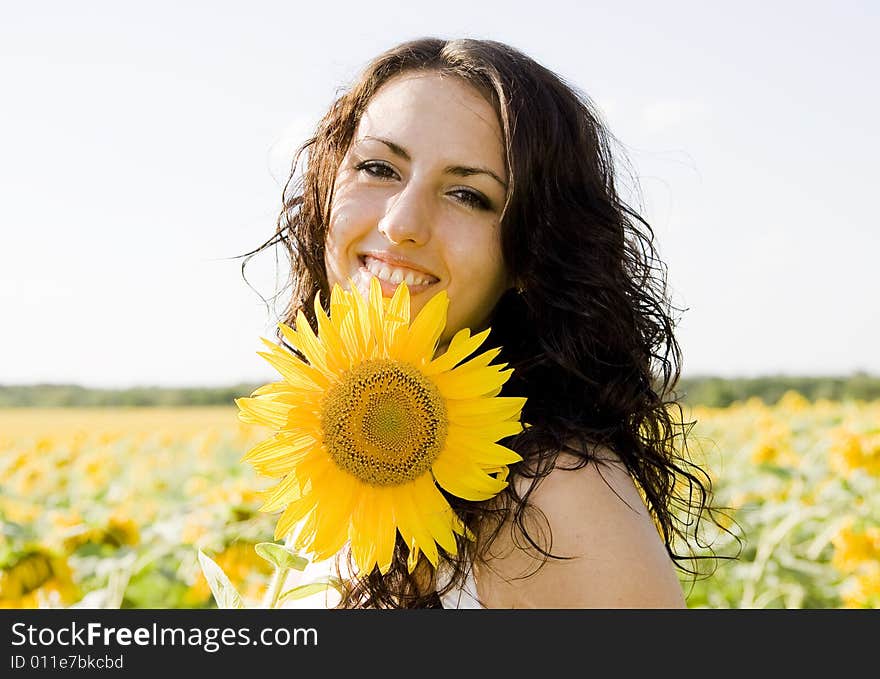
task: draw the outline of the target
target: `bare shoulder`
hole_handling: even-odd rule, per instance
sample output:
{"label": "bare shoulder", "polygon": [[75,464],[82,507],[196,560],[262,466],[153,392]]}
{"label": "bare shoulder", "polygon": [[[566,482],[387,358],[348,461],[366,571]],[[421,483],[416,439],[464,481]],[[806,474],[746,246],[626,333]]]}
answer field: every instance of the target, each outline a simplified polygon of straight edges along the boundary
{"label": "bare shoulder", "polygon": [[686,604],[678,577],[656,528],[628,471],[612,452],[604,450],[601,461],[571,471],[575,458],[560,455],[556,468],[542,480],[529,497],[529,501],[539,512],[525,524],[538,543],[556,555],[571,558],[544,560],[513,526],[506,524],[492,546],[485,562],[476,566],[478,594],[489,608],[685,608]]}

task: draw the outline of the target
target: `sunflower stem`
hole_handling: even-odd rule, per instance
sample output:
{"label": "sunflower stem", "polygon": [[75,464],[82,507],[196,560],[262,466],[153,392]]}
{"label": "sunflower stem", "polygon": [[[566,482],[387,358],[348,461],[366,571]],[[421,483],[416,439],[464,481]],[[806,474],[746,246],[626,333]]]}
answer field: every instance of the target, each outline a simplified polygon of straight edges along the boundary
{"label": "sunflower stem", "polygon": [[[276,566],[275,570],[264,598],[263,608],[274,609],[278,602],[282,587],[286,579],[287,574],[290,569],[287,567]],[[290,547],[294,540],[294,533],[292,532],[285,537],[284,547]]]}

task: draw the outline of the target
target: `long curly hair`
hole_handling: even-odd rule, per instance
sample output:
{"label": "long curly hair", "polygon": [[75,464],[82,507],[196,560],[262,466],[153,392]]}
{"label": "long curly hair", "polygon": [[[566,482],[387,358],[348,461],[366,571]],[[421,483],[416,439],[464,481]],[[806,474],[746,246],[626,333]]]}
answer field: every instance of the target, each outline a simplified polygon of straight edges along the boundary
{"label": "long curly hair", "polygon": [[[407,570],[407,548],[399,534],[390,571],[350,579],[340,607],[419,608],[439,606],[440,595],[462,584],[473,561],[483,558],[504,522],[514,525],[523,543],[554,559],[548,540],[528,533],[529,496],[563,451],[578,460],[577,467],[602,462],[599,449],[613,450],[631,474],[677,569],[698,577],[697,560],[718,558],[702,536],[701,521],[707,517],[723,530],[712,505],[712,479],[689,455],[686,439],[694,423],[685,422],[674,389],[680,377],[681,351],[674,334],[677,310],[668,297],[665,264],[660,260],[650,225],[617,194],[612,138],[588,96],[520,51],[494,40],[425,38],[404,42],[377,56],[337,98],[293,158],[274,235],[246,257],[273,246],[283,245],[291,263],[283,321],[291,324],[299,310],[315,325],[311,303],[316,293],[329,300],[324,254],[336,173],[368,103],[382,85],[404,72],[431,71],[460,78],[480,91],[494,107],[502,130],[509,185],[501,220],[501,246],[506,268],[514,274],[517,286],[504,294],[492,314],[487,345],[503,347],[499,359],[515,369],[501,395],[528,397],[522,419],[532,425],[521,434],[500,441],[522,455],[523,461],[511,466],[507,489],[488,502],[466,501],[446,493],[447,500],[478,539],[471,541],[459,536],[457,556],[441,551],[442,567],[450,575],[442,588],[424,557],[412,573]],[[296,172],[304,152],[308,158],[303,172]]]}

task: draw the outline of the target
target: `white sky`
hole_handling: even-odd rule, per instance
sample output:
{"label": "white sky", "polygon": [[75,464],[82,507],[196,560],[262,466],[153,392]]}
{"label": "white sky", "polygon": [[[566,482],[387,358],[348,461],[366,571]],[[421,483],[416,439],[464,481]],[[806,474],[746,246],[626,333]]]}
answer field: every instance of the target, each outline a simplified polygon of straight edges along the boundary
{"label": "white sky", "polygon": [[[401,41],[421,36],[492,38],[523,50],[593,97],[630,156],[679,306],[687,306],[679,327],[684,375],[845,374],[859,369],[880,375],[880,285],[876,260],[880,247],[877,212],[880,100],[878,83],[880,4],[873,2],[580,2],[515,0],[377,3],[331,2],[1,2],[0,28],[0,383],[73,382],[92,386],[215,385],[276,379],[276,372],[255,354],[276,323],[240,275],[237,256],[271,236],[291,150],[368,58]],[[273,291],[272,258],[266,255],[248,268],[254,283],[266,296]]]}

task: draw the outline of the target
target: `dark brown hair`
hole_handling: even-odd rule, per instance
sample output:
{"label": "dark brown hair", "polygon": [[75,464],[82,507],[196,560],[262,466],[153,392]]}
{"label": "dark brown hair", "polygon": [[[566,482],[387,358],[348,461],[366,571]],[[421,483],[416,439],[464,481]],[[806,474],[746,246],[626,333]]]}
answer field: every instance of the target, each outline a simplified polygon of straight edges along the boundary
{"label": "dark brown hair", "polygon": [[[579,459],[578,467],[599,462],[596,450],[614,450],[634,478],[673,561],[681,571],[697,576],[696,559],[713,558],[701,536],[701,517],[713,515],[710,477],[689,457],[685,438],[693,423],[685,423],[674,392],[680,373],[681,352],[674,334],[674,309],[667,295],[666,268],[659,258],[650,225],[617,194],[612,138],[588,97],[550,70],[506,44],[488,40],[423,38],[396,45],[370,62],[351,86],[339,94],[311,137],[300,147],[292,164],[274,237],[253,252],[282,243],[290,258],[289,301],[282,320],[290,323],[299,309],[315,324],[311,303],[316,293],[329,300],[324,253],[335,175],[365,109],[379,87],[404,72],[431,71],[458,77],[478,89],[494,106],[504,136],[509,187],[501,219],[502,253],[508,270],[514,273],[518,290],[507,291],[494,310],[487,346],[504,347],[498,360],[515,369],[502,394],[529,397],[522,418],[532,425],[524,433],[501,441],[525,458],[510,469],[511,478],[528,478],[522,497],[514,483],[490,502],[471,502],[446,494],[452,507],[479,538],[476,544],[460,537],[458,556],[439,551],[451,574],[448,589],[461,585],[470,562],[481,557],[504,521],[513,522],[523,539],[547,558],[560,558],[526,528],[529,494],[552,468],[563,450]],[[421,587],[415,577],[430,572],[425,562],[411,575],[406,566],[408,550],[399,535],[391,570],[384,576],[376,570],[351,584],[342,607],[436,607],[438,595]],[[303,173],[296,172],[302,152],[309,156]]]}

